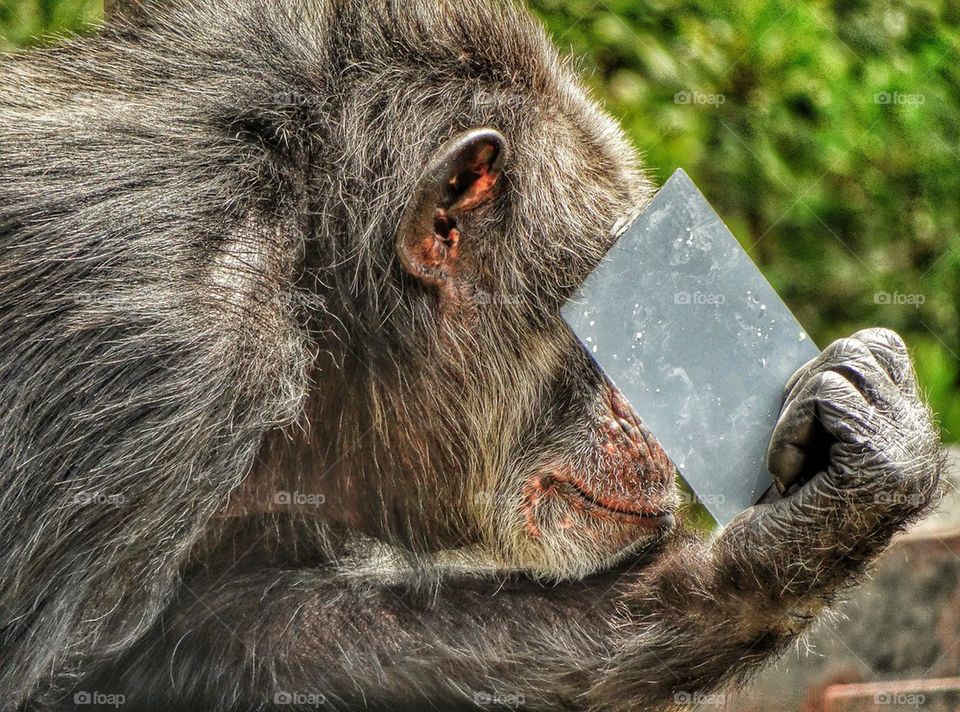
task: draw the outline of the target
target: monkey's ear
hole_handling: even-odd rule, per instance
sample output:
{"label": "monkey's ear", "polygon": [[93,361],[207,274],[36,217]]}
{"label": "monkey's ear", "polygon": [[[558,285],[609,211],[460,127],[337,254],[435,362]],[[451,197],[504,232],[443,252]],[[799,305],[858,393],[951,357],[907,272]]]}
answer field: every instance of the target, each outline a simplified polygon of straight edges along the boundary
{"label": "monkey's ear", "polygon": [[408,273],[428,283],[440,286],[449,281],[459,255],[461,235],[460,217],[492,199],[507,152],[506,139],[496,130],[484,128],[470,131],[453,138],[440,149],[428,165],[400,224],[396,248],[402,265]]}

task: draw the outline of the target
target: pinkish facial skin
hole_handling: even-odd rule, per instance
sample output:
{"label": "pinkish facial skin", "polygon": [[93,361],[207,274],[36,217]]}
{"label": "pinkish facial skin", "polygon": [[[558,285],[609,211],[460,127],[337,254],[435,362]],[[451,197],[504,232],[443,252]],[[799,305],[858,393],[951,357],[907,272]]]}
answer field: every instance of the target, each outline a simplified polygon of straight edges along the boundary
{"label": "pinkish facial skin", "polygon": [[657,540],[673,529],[677,497],[675,489],[675,467],[629,403],[613,385],[607,382],[602,395],[602,407],[586,440],[590,447],[579,462],[561,456],[536,469],[522,487],[522,509],[527,535],[550,548],[566,538],[588,548],[595,554],[609,560]]}

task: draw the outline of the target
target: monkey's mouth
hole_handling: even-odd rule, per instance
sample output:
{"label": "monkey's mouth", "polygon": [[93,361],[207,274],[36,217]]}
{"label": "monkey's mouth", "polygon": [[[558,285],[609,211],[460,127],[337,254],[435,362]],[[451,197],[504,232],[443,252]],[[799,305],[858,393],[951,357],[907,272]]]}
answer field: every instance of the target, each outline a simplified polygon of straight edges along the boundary
{"label": "monkey's mouth", "polygon": [[613,521],[652,531],[669,529],[675,523],[669,496],[665,493],[662,504],[655,503],[645,496],[639,496],[632,501],[608,495],[600,495],[590,490],[583,481],[570,476],[551,474],[536,478],[524,488],[528,529],[533,536],[539,536],[540,532],[536,515],[542,501],[552,497],[560,497],[574,509],[582,513],[602,520]]}

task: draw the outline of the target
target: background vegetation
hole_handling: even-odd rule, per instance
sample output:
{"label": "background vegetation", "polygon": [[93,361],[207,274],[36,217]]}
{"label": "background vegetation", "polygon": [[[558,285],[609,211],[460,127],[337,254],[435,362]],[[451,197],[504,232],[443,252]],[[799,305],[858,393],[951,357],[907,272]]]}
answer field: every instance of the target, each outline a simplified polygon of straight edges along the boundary
{"label": "background vegetation", "polygon": [[[902,332],[912,347],[924,385],[940,417],[948,440],[960,440],[960,147],[960,3],[949,0],[631,0],[531,0],[563,50],[576,55],[595,93],[623,123],[660,181],[681,165],[690,173],[820,345],[865,326],[885,324]],[[0,0],[0,51],[28,44],[46,33],[76,30],[100,17],[99,0]]]}

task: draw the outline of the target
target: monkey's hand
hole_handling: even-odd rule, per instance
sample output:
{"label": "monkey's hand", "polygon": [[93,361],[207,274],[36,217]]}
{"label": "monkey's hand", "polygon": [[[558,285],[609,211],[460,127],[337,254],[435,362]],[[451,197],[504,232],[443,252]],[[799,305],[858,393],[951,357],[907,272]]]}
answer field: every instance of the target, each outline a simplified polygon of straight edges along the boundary
{"label": "monkey's hand", "polygon": [[733,521],[718,541],[721,560],[752,573],[782,599],[812,595],[827,603],[833,591],[851,582],[860,569],[882,550],[896,532],[931,508],[944,462],[943,453],[929,409],[920,398],[912,365],[902,340],[891,331],[873,328],[836,342],[796,373],[788,385],[786,400],[769,447],[768,466],[785,498],[771,504],[758,504]]}
{"label": "monkey's hand", "polygon": [[899,524],[927,509],[938,486],[941,461],[940,441],[928,408],[919,397],[915,373],[902,340],[892,331],[871,328],[832,344],[818,357],[801,369],[788,384],[785,404],[768,451],[768,465],[781,493],[797,492],[786,509],[809,519],[841,516],[848,521],[847,535],[868,534],[860,528]]}

